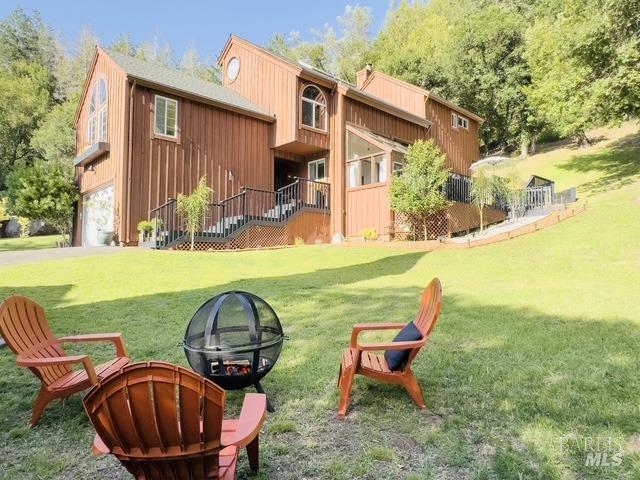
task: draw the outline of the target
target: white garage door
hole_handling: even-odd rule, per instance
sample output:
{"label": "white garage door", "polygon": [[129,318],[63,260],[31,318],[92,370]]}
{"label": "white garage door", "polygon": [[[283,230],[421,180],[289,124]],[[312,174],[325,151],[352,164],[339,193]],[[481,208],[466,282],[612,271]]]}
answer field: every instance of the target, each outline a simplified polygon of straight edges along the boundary
{"label": "white garage door", "polygon": [[98,231],[113,232],[114,228],[114,190],[112,185],[103,189],[83,197],[83,213],[82,217],[83,229],[83,246],[96,246],[100,245],[98,238]]}

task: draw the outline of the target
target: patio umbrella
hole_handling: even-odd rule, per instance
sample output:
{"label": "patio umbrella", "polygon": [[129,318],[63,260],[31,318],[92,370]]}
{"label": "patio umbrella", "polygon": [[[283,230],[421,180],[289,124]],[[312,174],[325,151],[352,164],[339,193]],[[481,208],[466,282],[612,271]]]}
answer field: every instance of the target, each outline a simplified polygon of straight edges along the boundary
{"label": "patio umbrella", "polygon": [[493,166],[503,166],[507,164],[511,159],[510,157],[502,156],[489,156],[491,157],[486,157],[475,162],[469,167],[472,172],[474,172],[479,169],[484,167]]}

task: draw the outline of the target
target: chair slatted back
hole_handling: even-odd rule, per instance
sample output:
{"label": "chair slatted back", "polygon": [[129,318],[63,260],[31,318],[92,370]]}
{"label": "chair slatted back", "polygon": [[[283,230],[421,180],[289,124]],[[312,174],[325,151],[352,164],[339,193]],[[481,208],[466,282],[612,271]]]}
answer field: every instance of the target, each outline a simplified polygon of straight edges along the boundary
{"label": "chair slatted back", "polygon": [[[440,315],[442,300],[442,287],[439,278],[434,278],[427,286],[424,290],[421,299],[421,303],[417,314],[414,323],[423,336],[425,340],[429,337]],[[412,349],[404,368],[410,368],[412,361],[419,352],[421,347]]]}
{"label": "chair slatted back", "polygon": [[210,381],[184,368],[164,362],[142,362],[128,365],[100,382],[87,395],[84,400],[85,409],[96,431],[108,448],[137,479],[184,479],[217,478],[219,464],[218,460],[225,398],[225,391]]}
{"label": "chair slatted back", "polygon": [[[5,300],[0,307],[0,331],[7,344],[14,353],[29,358],[41,358],[62,357],[67,355],[51,331],[44,309],[38,304],[29,298],[18,295],[13,295]],[[34,367],[30,369],[45,385],[49,385],[70,372],[71,368],[65,364],[60,366]]]}

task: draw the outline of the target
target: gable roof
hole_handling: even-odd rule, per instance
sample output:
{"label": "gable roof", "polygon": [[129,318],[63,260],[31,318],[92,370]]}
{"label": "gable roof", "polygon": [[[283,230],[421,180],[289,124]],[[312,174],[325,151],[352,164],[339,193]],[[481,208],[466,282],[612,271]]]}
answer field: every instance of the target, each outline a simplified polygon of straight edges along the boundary
{"label": "gable roof", "polygon": [[297,62],[291,60],[235,35],[231,35],[228,40],[218,58],[218,64],[222,67],[222,60],[226,53],[229,49],[233,42],[237,42],[255,50],[260,53],[276,60],[282,65],[299,76],[303,75],[304,77],[318,82],[320,85],[332,87],[339,87],[340,91],[346,96],[375,107],[390,114],[427,128],[431,126],[432,122],[425,118],[415,115],[361,89],[350,83],[301,61]]}
{"label": "gable roof", "polygon": [[273,122],[276,118],[264,109],[254,104],[234,91],[223,86],[197,78],[179,70],[165,67],[128,56],[112,50],[104,49],[103,52],[109,57],[126,73],[128,77],[151,85],[167,88],[179,94],[186,94],[206,100],[222,108],[236,110],[249,115]]}
{"label": "gable roof", "polygon": [[419,94],[424,95],[426,100],[431,99],[448,107],[457,112],[467,116],[482,124],[485,120],[481,117],[468,110],[453,103],[439,96],[428,90],[392,76],[376,70],[373,70],[368,76],[361,87],[361,90],[366,90],[367,84],[368,86],[376,75],[387,81],[395,83],[407,89]]}

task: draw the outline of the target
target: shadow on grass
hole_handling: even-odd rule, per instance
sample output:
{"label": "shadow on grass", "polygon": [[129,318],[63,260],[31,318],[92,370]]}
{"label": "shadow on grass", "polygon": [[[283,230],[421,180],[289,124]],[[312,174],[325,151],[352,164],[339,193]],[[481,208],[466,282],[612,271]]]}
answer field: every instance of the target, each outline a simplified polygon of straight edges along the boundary
{"label": "shadow on grass", "polygon": [[[562,139],[550,142],[546,142],[538,145],[535,151],[535,154],[541,154],[545,153],[562,148],[573,150],[578,150],[582,149],[575,138],[568,138],[566,139]],[[597,136],[589,137],[589,140],[592,147],[608,139],[607,135],[599,135]]]}
{"label": "shadow on grass", "polygon": [[[337,392],[335,385],[341,351],[346,347],[353,323],[381,321],[407,321],[413,318],[418,305],[421,287],[398,288],[391,279],[382,287],[359,286],[358,282],[407,272],[423,255],[414,252],[359,265],[279,277],[249,279],[182,292],[173,292],[65,307],[63,298],[70,286],[36,287],[25,293],[39,299],[49,310],[54,331],[64,334],[121,330],[135,361],[155,359],[187,365],[180,345],[187,322],[203,301],[222,290],[243,289],[263,296],[279,314],[289,338],[279,362],[263,383],[278,411],[268,419],[263,441],[261,478],[404,478],[409,472],[420,476],[435,471],[438,478],[469,478],[485,470],[500,478],[559,478],[569,470],[581,478],[621,478],[633,470],[628,459],[610,472],[585,468],[581,451],[560,452],[561,437],[571,434],[587,437],[629,436],[640,430],[636,399],[640,386],[639,373],[640,326],[624,319],[604,318],[597,321],[549,315],[540,310],[472,303],[466,296],[445,295],[442,316],[430,341],[413,364],[430,410],[418,411],[406,393],[399,388],[357,378],[347,420],[336,419]],[[0,405],[7,414],[0,419],[0,456],[12,459],[12,478],[28,478],[35,458],[46,465],[38,471],[56,477],[92,478],[100,468],[109,468],[108,478],[118,478],[122,471],[113,459],[93,460],[88,453],[92,432],[82,411],[80,395],[50,406],[37,430],[24,429],[38,383],[28,372],[14,368],[12,352],[0,351]],[[230,411],[237,413],[242,393],[230,393]],[[55,468],[39,455],[68,460]],[[287,423],[290,427],[270,432],[270,425]],[[240,479],[247,474],[243,457]],[[380,461],[388,452],[393,461]]]}
{"label": "shadow on grass", "polygon": [[635,177],[640,175],[640,138],[636,135],[628,135],[612,143],[602,152],[589,154],[575,155],[567,162],[559,165],[560,169],[583,173],[594,171],[602,172],[602,176],[595,180],[583,184],[580,187],[593,194],[608,190],[620,188],[633,182]]}

